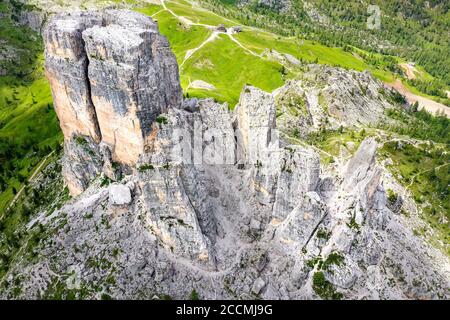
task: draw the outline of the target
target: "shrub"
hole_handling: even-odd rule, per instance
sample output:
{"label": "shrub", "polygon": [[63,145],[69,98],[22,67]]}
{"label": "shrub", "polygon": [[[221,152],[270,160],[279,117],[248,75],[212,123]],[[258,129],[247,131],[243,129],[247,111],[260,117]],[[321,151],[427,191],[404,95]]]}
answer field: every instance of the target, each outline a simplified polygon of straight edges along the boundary
{"label": "shrub", "polygon": [[322,267],[323,270],[328,270],[331,265],[335,265],[340,266],[344,264],[344,258],[340,253],[336,252],[331,252],[333,253],[330,253],[326,260],[323,262]]}
{"label": "shrub", "polygon": [[139,167],[139,171],[142,172],[149,170],[153,170],[156,168],[151,164],[145,164]]}
{"label": "shrub", "polygon": [[112,297],[109,295],[105,293],[104,292],[101,296],[101,300],[112,300]]}
{"label": "shrub", "polygon": [[200,300],[198,292],[194,289],[193,289],[190,295],[190,300]]}
{"label": "shrub", "polygon": [[167,118],[163,116],[159,116],[156,118],[156,122],[162,125],[163,124],[167,124],[168,122]]}
{"label": "shrub", "polygon": [[83,146],[88,144],[88,141],[82,136],[77,136],[75,139],[76,143],[80,145],[84,145]]}
{"label": "shrub", "polygon": [[317,238],[321,239],[328,240],[330,236],[330,232],[329,232],[324,229],[319,229],[317,232]]}
{"label": "shrub", "polygon": [[387,191],[388,201],[392,204],[394,204],[397,200],[397,196],[394,192],[393,190],[389,189]]}
{"label": "shrub", "polygon": [[355,230],[359,230],[360,227],[356,221],[355,217],[353,216],[350,220],[349,224],[348,222],[347,225],[348,227]]}
{"label": "shrub", "polygon": [[325,279],[325,276],[323,272],[316,272],[313,276],[313,289],[317,295],[318,294],[322,299],[331,300],[339,300],[343,298],[343,294],[337,291],[331,283]]}

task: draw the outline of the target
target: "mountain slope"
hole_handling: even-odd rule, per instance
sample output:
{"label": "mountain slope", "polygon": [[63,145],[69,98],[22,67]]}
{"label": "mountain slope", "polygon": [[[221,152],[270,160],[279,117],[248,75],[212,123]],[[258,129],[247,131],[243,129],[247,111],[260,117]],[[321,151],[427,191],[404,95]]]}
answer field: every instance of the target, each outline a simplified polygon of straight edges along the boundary
{"label": "mountain slope", "polygon": [[13,197],[20,189],[28,178],[32,175],[34,168],[38,167],[43,157],[49,154],[62,140],[56,116],[52,104],[50,89],[44,75],[42,64],[43,59],[42,55],[43,47],[39,34],[28,27],[18,23],[20,13],[24,8],[14,2],[2,3],[0,23],[0,152],[0,212],[4,211]]}
{"label": "mountain slope", "polygon": [[[348,44],[363,48],[400,56],[416,61],[422,65],[437,78],[449,85],[448,68],[449,35],[444,31],[448,29],[449,19],[449,6],[447,1],[380,1],[324,1],[320,0],[302,1],[293,0],[280,2],[276,1],[235,1],[209,0],[202,2],[214,4],[210,9],[224,4],[223,12],[241,17],[248,23],[267,25],[275,29],[291,34],[301,33],[307,38],[315,38],[329,45],[340,46]],[[369,5],[377,5],[381,12],[381,30],[368,30],[366,25],[367,19],[371,14],[368,10]],[[230,5],[238,7],[240,12],[234,10]]]}
{"label": "mountain slope", "polygon": [[[14,227],[3,223],[0,295],[5,298],[109,299],[168,297],[185,298],[194,292],[202,298],[327,299],[447,299],[450,268],[449,258],[429,245],[411,227],[423,226],[406,191],[390,174],[387,161],[377,161],[377,151],[383,144],[389,154],[389,138],[378,131],[363,133],[367,125],[383,122],[387,126],[401,125],[400,120],[387,116],[391,112],[411,118],[394,91],[385,91],[384,85],[369,74],[313,65],[299,78],[273,94],[245,85],[234,112],[211,99],[182,99],[175,57],[153,22],[132,11],[107,10],[57,15],[45,31],[47,72],[55,98],[55,105],[65,136],[64,154],[60,160],[44,169],[30,195],[21,201],[31,210],[24,214],[16,206],[12,212],[19,218]],[[301,136],[323,138],[325,132],[338,131],[340,140],[345,137],[344,127],[363,130],[345,142],[347,153],[334,156],[330,151],[307,145]],[[74,198],[69,199],[66,191],[61,192],[63,183],[60,173]],[[124,72],[133,82],[112,76]],[[384,183],[404,194],[386,191]],[[306,124],[310,132],[294,132]],[[321,162],[324,153],[334,161]],[[77,121],[88,114],[92,121]],[[402,142],[402,149],[415,141]],[[92,122],[100,131],[92,130]],[[197,142],[191,147],[190,138]],[[113,141],[109,133],[115,131]]]}
{"label": "mountain slope", "polygon": [[[311,40],[282,36],[223,17],[185,1],[169,1],[149,5],[131,1],[126,5],[159,21],[159,29],[168,39],[180,68],[180,80],[186,100],[181,109],[158,116],[152,123],[161,131],[154,144],[162,148],[176,125],[187,125],[197,116],[209,126],[234,130],[246,96],[250,94],[253,104],[263,106],[263,115],[276,115],[277,129],[281,130],[283,154],[293,152],[296,156],[282,158],[287,164],[267,173],[267,161],[253,163],[247,168],[195,169],[166,161],[166,150],[129,171],[114,161],[105,162],[103,151],[87,137],[74,138],[74,153],[66,146],[65,157],[57,149],[61,139],[48,85],[43,77],[41,51],[38,34],[18,26],[23,22],[35,27],[36,18],[23,21],[7,20],[9,30],[25,30],[32,36],[21,41],[19,33],[2,34],[2,39],[27,54],[19,59],[30,80],[10,68],[2,78],[2,125],[0,132],[10,141],[0,152],[7,188],[0,196],[5,207],[20,188],[25,186],[11,209],[0,216],[1,295],[5,297],[102,298],[150,298],[154,295],[185,298],[195,289],[205,298],[223,297],[310,298],[445,298],[448,291],[448,263],[449,245],[449,120],[443,116],[434,117],[407,104],[402,96],[386,87],[377,78],[389,83],[399,76],[398,63],[406,64],[405,60],[368,52],[354,47],[328,47]],[[289,202],[266,200],[265,183],[281,193],[293,185],[304,186],[303,176],[297,176],[298,164],[305,160],[310,176],[304,179],[319,183],[306,197],[312,207],[291,208]],[[70,200],[61,175],[61,164],[65,177],[70,172],[75,180],[82,177],[82,189],[88,188],[80,197]],[[361,167],[362,176],[353,181],[347,166]],[[433,78],[416,64],[418,81],[427,81]],[[211,101],[188,100],[210,96],[219,102],[228,102],[228,108]],[[214,283],[201,290],[196,284],[199,278]],[[59,2],[53,8],[66,9],[80,4]],[[280,226],[269,217],[280,215],[280,208],[285,209]],[[373,287],[379,269],[383,269],[381,285]],[[91,1],[92,7],[110,4],[106,1]],[[206,263],[197,261],[206,251],[210,261]],[[27,186],[26,179],[35,173],[44,168]],[[288,6],[276,8],[276,12],[296,9]],[[32,6],[26,10],[47,15]],[[135,243],[142,243],[143,253],[136,249]],[[183,216],[176,208],[184,208],[188,213]],[[301,214],[311,209],[313,218]],[[157,261],[144,259],[143,256],[158,257]],[[31,136],[31,144],[19,142]],[[349,190],[351,182],[361,187]],[[319,66],[313,62],[340,67]],[[21,85],[10,86],[11,79]],[[170,202],[175,193],[178,202]],[[129,203],[115,203],[129,198]],[[237,194],[247,201],[238,201]],[[177,283],[190,284],[181,288]]]}

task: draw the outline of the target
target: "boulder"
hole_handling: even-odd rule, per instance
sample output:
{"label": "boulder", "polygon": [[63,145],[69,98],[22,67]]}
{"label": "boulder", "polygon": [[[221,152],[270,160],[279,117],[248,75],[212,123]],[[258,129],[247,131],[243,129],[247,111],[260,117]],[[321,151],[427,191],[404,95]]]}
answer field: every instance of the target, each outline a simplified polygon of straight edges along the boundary
{"label": "boulder", "polygon": [[132,201],[131,192],[128,186],[120,184],[111,184],[109,187],[109,199],[110,203],[114,205],[119,206],[129,205]]}

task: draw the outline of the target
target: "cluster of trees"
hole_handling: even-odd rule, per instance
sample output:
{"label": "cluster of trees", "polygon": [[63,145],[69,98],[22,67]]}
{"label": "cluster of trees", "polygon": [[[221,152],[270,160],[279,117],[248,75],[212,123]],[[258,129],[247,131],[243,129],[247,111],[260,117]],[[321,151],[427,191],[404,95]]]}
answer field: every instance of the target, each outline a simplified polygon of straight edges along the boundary
{"label": "cluster of trees", "polygon": [[4,42],[15,49],[15,55],[13,59],[0,59],[0,68],[7,71],[7,75],[14,76],[22,82],[33,80],[33,71],[37,68],[39,56],[43,50],[43,45],[41,40],[37,33],[32,30],[28,27],[17,24],[20,14],[24,10],[31,10],[35,7],[25,4],[20,1],[8,0],[5,4],[4,15],[0,20],[0,42]]}
{"label": "cluster of trees", "polygon": [[441,143],[446,143],[450,148],[450,120],[444,115],[437,115],[435,116],[424,110],[417,111],[413,109],[409,111],[399,109],[391,109],[387,111],[387,115],[393,119],[398,120],[398,124],[392,125],[381,124],[380,127],[383,129],[398,133],[402,135],[407,135],[417,139],[426,140],[430,140]]}
{"label": "cluster of trees", "polygon": [[[386,54],[401,56],[414,61],[425,67],[430,73],[444,81],[448,85],[450,85],[450,58],[448,54],[450,47],[450,41],[448,31],[448,21],[446,21],[450,6],[448,1],[443,0],[425,1],[419,0],[414,2],[398,0],[386,1],[378,0],[367,2],[363,5],[359,1],[337,0],[330,1],[320,0],[313,0],[319,11],[329,16],[336,25],[343,26],[345,41],[360,47]],[[381,21],[381,28],[377,30],[368,30],[366,24],[368,15],[367,8],[369,4],[375,4],[379,6],[382,14]]]}
{"label": "cluster of trees", "polygon": [[[366,63],[375,67],[378,68],[391,71],[393,73],[401,75],[403,72],[394,56],[390,56],[373,54],[373,53],[358,52],[358,55],[363,58]],[[344,50],[348,51],[349,46],[345,46]]]}
{"label": "cluster of trees", "polygon": [[418,79],[411,79],[407,82],[421,91],[427,94],[444,98],[447,98],[446,88],[443,84],[442,82],[436,81],[425,81]]}
{"label": "cluster of trees", "polygon": [[[61,148],[58,143],[52,147],[48,145],[42,146],[38,146],[38,141],[31,139],[29,141],[19,145],[13,138],[8,138],[0,137],[0,192],[6,190],[11,179],[15,179],[21,183],[26,183],[27,179],[27,176],[20,172],[24,169],[27,171],[33,166],[37,164],[37,162],[45,156],[49,154],[52,150]],[[26,157],[31,158],[31,162],[24,161],[23,162],[19,160]]]}
{"label": "cluster of trees", "polygon": [[[51,201],[53,201],[45,197],[48,192],[47,188],[39,187],[35,189],[28,187],[26,189],[26,201],[17,206],[13,207],[5,217],[4,215],[0,221],[0,234],[3,234],[0,238],[0,277],[7,271],[16,252],[26,244],[31,250],[39,241],[38,235],[42,234],[43,228],[40,226],[35,230],[28,231],[24,226],[31,220],[32,215],[38,212],[41,207]],[[27,244],[26,242],[26,234],[31,234]]]}
{"label": "cluster of trees", "polygon": [[450,106],[450,99],[448,98],[446,86],[444,85],[442,81],[435,80],[433,81],[425,81],[418,79],[411,79],[407,81],[411,85],[415,87],[422,92],[433,96],[439,97],[440,102],[448,106]]}
{"label": "cluster of trees", "polygon": [[[399,144],[395,141],[391,141],[384,144],[383,150],[388,152],[404,169],[401,173],[407,184],[414,182],[416,187],[411,189],[415,199],[419,203],[428,203],[431,205],[425,205],[424,210],[429,218],[437,213],[443,214],[450,218],[450,190],[448,186],[450,183],[450,165],[449,167],[450,156],[441,146],[429,145],[430,144],[415,145],[407,143],[403,144]],[[445,230],[446,224],[439,225]]]}

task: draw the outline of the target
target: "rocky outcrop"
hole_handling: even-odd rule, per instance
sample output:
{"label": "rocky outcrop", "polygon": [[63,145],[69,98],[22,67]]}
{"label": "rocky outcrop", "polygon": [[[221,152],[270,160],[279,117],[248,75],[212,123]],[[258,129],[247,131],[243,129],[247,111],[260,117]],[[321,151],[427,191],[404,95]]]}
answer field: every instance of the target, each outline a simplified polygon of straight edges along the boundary
{"label": "rocky outcrop", "polygon": [[302,82],[290,82],[283,87],[277,90],[275,96],[276,97],[277,121],[280,127],[291,132],[297,138],[308,136],[309,133],[314,130],[313,113],[316,117],[316,124],[324,122],[323,119],[323,113],[319,116],[320,110],[318,113],[313,103],[317,101],[310,101],[315,98],[313,97],[308,100],[307,94],[308,92],[302,86]]}
{"label": "rocky outcrop", "polygon": [[245,0],[240,0],[239,3],[240,6],[243,6],[252,4],[256,2],[259,6],[266,7],[272,10],[279,12],[287,12],[292,6],[291,0],[259,0],[255,1]]}
{"label": "rocky outcrop", "polygon": [[309,133],[323,129],[336,129],[340,127],[359,127],[367,125],[375,125],[381,122],[387,122],[391,121],[386,115],[386,110],[396,107],[392,102],[390,89],[386,88],[382,82],[374,78],[368,71],[362,72],[351,71],[333,67],[316,65],[310,65],[300,79],[289,81],[285,85],[274,92],[279,118],[280,129],[295,137],[306,137]]}
{"label": "rocky outcrop", "polygon": [[[84,12],[56,15],[48,25],[44,34],[46,49],[46,71],[52,90],[55,108],[66,140],[66,148],[71,148],[72,142],[80,136],[90,138],[97,144],[101,143],[109,148],[112,162],[133,166],[150,143],[153,122],[160,113],[179,106],[182,96],[176,61],[167,41],[158,31],[157,25],[147,17],[130,11],[107,10],[102,12]],[[72,194],[78,194],[80,190],[71,188]],[[77,182],[67,182],[70,185]]]}
{"label": "rocky outcrop", "polygon": [[97,143],[101,142],[101,137],[91,97],[90,88],[87,72],[89,62],[86,55],[81,35],[82,31],[96,24],[101,24],[101,17],[96,14],[77,13],[76,15],[62,16],[57,17],[50,22],[44,33],[44,40],[46,49],[45,56],[45,66],[47,77],[51,85],[56,112],[60,121],[60,125],[66,140],[70,140],[78,136],[86,136],[90,137]]}
{"label": "rocky outcrop", "polygon": [[104,11],[102,26],[95,26],[84,31],[82,35],[85,45],[86,53],[89,60],[88,75],[91,91],[91,97],[95,110],[103,142],[111,147],[113,160],[122,163],[131,165],[135,164],[147,145],[151,135],[151,125],[158,115],[167,111],[169,107],[176,108],[181,102],[182,96],[178,73],[178,67],[175,57],[171,51],[167,39],[159,34],[155,23],[143,15],[135,14],[130,11]]}
{"label": "rocky outcrop", "polygon": [[[81,292],[92,292],[86,298],[101,298],[94,287],[115,298],[149,298],[166,295],[176,298],[185,298],[195,289],[204,299],[225,298],[231,299],[260,297],[265,299],[342,298],[352,299],[441,298],[448,296],[449,261],[439,259],[439,255],[418,239],[386,206],[386,197],[375,161],[376,140],[366,139],[335,180],[321,177],[318,156],[311,150],[297,146],[278,149],[279,163],[270,169],[274,179],[271,183],[272,201],[263,202],[254,187],[256,177],[265,167],[233,164],[189,163],[189,148],[176,130],[193,133],[195,127],[202,126],[200,133],[210,138],[207,143],[200,144],[201,150],[209,153],[212,147],[220,149],[222,143],[214,144],[214,136],[226,137],[234,134],[233,123],[242,123],[238,115],[211,100],[190,100],[183,103],[183,108],[173,109],[162,115],[166,120],[153,125],[154,138],[150,150],[140,157],[137,172],[125,176],[120,182],[107,185],[95,180],[82,195],[57,211],[47,220],[39,220],[58,237],[40,244],[39,255],[32,263],[18,264],[6,282],[8,289],[0,294],[5,297],[12,295],[17,282],[21,285],[20,297],[52,296],[52,288],[48,286],[57,275],[63,286],[62,292],[70,292],[81,299]],[[261,107],[270,116],[275,105],[268,99]],[[319,276],[327,287],[326,295],[315,280]]]}
{"label": "rocky outcrop", "polygon": [[[240,144],[238,159],[243,163],[256,164],[257,160],[267,156],[266,151],[271,149],[270,145],[278,142],[277,137],[274,136],[276,124],[276,115],[273,97],[269,94],[255,88],[249,86],[245,86],[241,95],[239,103],[236,109],[236,126],[238,134],[238,141]],[[273,149],[279,146],[274,144]]]}
{"label": "rocky outcrop", "polygon": [[71,193],[77,195],[81,193],[88,188],[89,184],[102,172],[103,164],[103,157],[100,148],[97,143],[90,138],[86,138],[82,136],[78,136],[72,141],[66,140],[64,143],[64,151],[62,171],[66,183]]}
{"label": "rocky outcrop", "polygon": [[41,33],[44,27],[47,17],[47,13],[43,11],[33,10],[31,11],[26,11],[20,12],[20,14],[18,18],[18,23],[21,25],[27,26],[36,32]]}
{"label": "rocky outcrop", "polygon": [[[51,239],[39,243],[39,254],[30,262],[19,260],[2,283],[1,297],[52,297],[53,283],[58,280],[58,294],[80,298],[100,298],[104,293],[118,299],[163,297],[186,298],[195,289],[203,299],[235,299],[252,298],[275,299],[333,298],[362,299],[413,298],[448,298],[450,266],[448,261],[414,235],[411,229],[389,210],[379,168],[376,163],[377,141],[371,137],[363,141],[355,155],[332,176],[323,176],[318,153],[308,147],[290,144],[277,133],[277,100],[271,95],[249,85],[243,89],[239,105],[234,111],[210,99],[181,101],[177,95],[168,95],[166,91],[178,93],[179,79],[171,79],[175,72],[167,48],[152,22],[141,17],[109,11],[92,15],[79,14],[57,18],[61,22],[48,32],[48,71],[54,90],[70,88],[57,82],[64,81],[56,61],[61,61],[63,68],[74,71],[77,64],[88,71],[70,79],[81,89],[77,92],[54,92],[66,140],[63,172],[71,190],[80,195],[57,210],[36,217],[35,225],[44,225]],[[131,134],[130,157],[125,162],[123,139],[109,140],[110,131],[121,137]],[[145,86],[136,91],[135,84],[142,79],[152,82],[151,75],[161,80],[151,90]],[[311,92],[304,92],[300,86],[294,97],[306,98],[311,106]],[[93,122],[70,122],[70,112]],[[144,61],[161,74],[157,76],[141,65]],[[140,51],[148,53],[145,57],[133,54]],[[314,112],[308,111],[309,117],[314,120]],[[135,125],[131,131],[131,118]]]}

